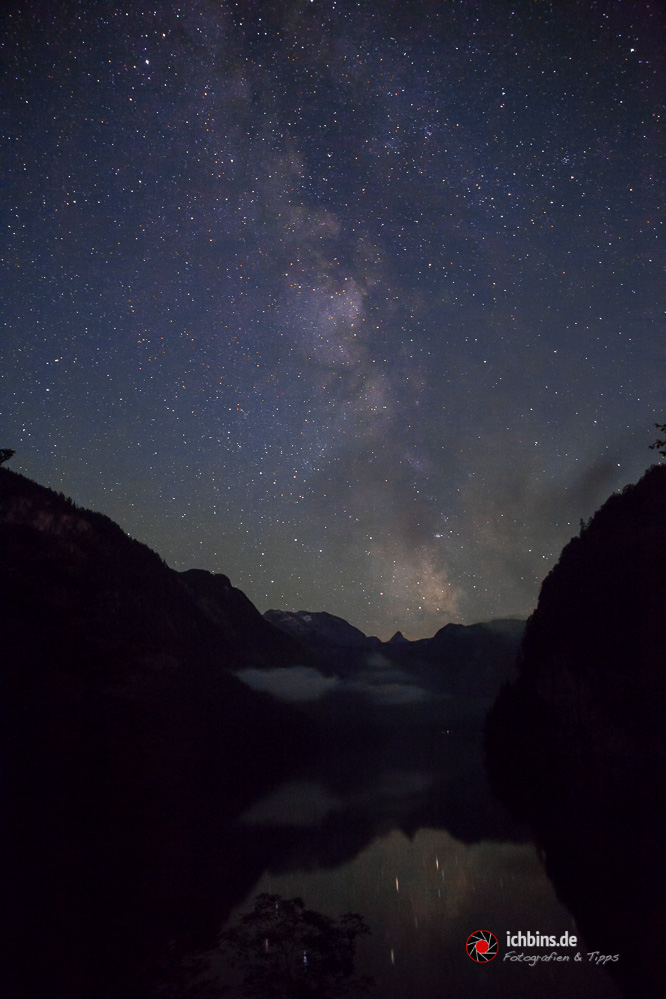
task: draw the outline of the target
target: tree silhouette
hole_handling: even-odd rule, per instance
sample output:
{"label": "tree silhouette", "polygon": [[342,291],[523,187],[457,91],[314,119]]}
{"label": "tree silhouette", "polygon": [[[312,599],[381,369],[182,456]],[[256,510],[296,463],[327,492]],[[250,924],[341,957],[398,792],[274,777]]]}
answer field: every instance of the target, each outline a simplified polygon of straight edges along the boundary
{"label": "tree silhouette", "polygon": [[244,972],[243,995],[257,999],[334,999],[338,997],[368,994],[373,981],[367,976],[353,978],[356,937],[370,933],[369,929],[360,915],[348,912],[337,920],[306,908],[301,898],[285,899],[278,895],[264,893],[256,897],[254,910],[242,917],[239,925],[223,932],[221,941],[231,966]]}
{"label": "tree silhouette", "polygon": [[[648,446],[652,449],[657,450],[662,457],[666,457],[666,436],[653,441],[655,442]],[[666,423],[661,424],[655,423],[654,426],[660,433],[666,435]]]}
{"label": "tree silhouette", "polygon": [[0,449],[0,465],[4,464],[7,461],[12,458],[15,453],[13,449],[2,448],[4,449]]}

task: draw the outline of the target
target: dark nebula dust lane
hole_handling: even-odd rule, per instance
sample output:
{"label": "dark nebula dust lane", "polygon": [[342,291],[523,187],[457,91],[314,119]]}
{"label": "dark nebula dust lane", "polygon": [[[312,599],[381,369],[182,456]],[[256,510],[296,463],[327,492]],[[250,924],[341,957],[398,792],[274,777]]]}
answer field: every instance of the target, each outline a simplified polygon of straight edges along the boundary
{"label": "dark nebula dust lane", "polygon": [[4,280],[1,445],[17,450],[11,467],[108,514],[180,570],[194,566],[226,573],[261,608],[328,610],[381,637],[431,635],[446,622],[528,614],[560,549],[612,490],[637,479],[650,460],[655,421],[663,420],[663,350],[657,330],[663,260],[657,239],[664,193],[660,114],[664,96],[664,12],[655,2],[348,2],[261,3],[197,0],[179,4],[13,2],[2,13],[3,154],[1,251]]}

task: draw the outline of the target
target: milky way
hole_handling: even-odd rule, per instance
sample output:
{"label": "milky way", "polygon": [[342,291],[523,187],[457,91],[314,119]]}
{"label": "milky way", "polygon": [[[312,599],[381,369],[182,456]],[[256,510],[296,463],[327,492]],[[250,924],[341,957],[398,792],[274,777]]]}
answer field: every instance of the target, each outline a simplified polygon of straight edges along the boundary
{"label": "milky way", "polygon": [[663,10],[658,3],[459,0],[271,3],[193,0],[189,3],[14,3],[5,6],[2,52],[5,103],[2,260],[5,280],[2,445],[17,449],[11,467],[108,514],[178,569],[195,566],[225,573],[261,608],[328,610],[385,639],[399,627],[409,637],[427,636],[446,623],[528,614],[563,545],[611,491],[637,478],[653,457],[654,421],[663,421],[663,349],[658,337],[661,254],[656,236],[664,192],[659,112],[663,103]]}

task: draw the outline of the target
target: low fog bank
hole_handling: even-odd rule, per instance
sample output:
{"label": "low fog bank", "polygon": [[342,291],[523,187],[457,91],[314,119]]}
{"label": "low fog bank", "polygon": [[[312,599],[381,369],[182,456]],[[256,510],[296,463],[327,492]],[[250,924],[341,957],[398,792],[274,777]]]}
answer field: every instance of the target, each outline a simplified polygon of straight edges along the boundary
{"label": "low fog bank", "polygon": [[296,666],[278,669],[246,669],[235,674],[250,687],[269,694],[281,701],[301,703],[320,701],[329,695],[340,694],[351,694],[366,698],[376,705],[401,705],[422,702],[429,696],[427,691],[415,683],[413,677],[389,663],[386,668],[379,670],[370,668],[361,671],[353,678],[344,678],[337,676],[327,676],[312,667]]}

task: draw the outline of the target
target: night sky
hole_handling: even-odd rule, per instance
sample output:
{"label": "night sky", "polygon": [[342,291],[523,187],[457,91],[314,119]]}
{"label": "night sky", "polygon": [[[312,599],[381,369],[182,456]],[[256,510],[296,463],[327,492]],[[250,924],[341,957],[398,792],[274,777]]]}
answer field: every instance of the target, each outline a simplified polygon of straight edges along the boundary
{"label": "night sky", "polygon": [[32,2],[4,4],[1,53],[4,98],[2,200],[3,325],[1,446],[17,450],[10,467],[109,515],[178,569],[198,567],[227,574],[260,608],[327,610],[384,639],[400,628],[410,639],[430,635],[447,622],[529,614],[562,547],[612,491],[636,479],[657,456],[647,448],[664,416],[664,350],[659,335],[664,261],[656,236],[663,191],[664,8],[655,0],[423,0],[293,0],[289,2]]}

